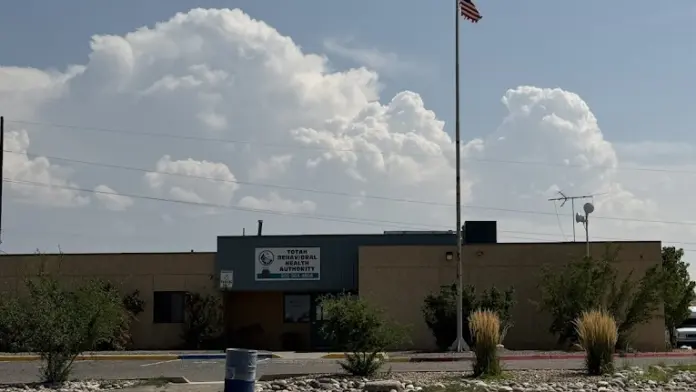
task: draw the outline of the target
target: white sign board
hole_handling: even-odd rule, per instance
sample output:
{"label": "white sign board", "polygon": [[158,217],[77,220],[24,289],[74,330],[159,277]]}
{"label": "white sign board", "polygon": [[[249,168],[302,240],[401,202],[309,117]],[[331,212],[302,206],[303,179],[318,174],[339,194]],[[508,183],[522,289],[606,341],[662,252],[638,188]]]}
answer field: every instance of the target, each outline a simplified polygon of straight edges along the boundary
{"label": "white sign board", "polygon": [[320,247],[313,247],[311,248],[256,248],[255,253],[255,277],[256,281],[277,281],[300,280],[320,280]]}
{"label": "white sign board", "polygon": [[231,289],[233,286],[233,271],[229,270],[222,270],[220,273],[220,289]]}

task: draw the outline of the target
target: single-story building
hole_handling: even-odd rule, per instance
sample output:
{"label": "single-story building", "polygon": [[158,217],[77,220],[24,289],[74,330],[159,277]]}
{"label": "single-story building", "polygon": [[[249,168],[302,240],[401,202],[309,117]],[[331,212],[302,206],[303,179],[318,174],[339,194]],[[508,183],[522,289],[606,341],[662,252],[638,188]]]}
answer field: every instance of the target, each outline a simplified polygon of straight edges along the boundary
{"label": "single-story building", "polygon": [[[225,331],[228,345],[244,345],[267,350],[327,350],[328,346],[319,332],[324,314],[318,300],[322,295],[345,292],[357,294],[385,310],[387,315],[400,324],[409,326],[411,342],[400,349],[430,350],[435,348],[434,340],[423,319],[421,308],[426,295],[456,281],[456,235],[451,232],[387,232],[381,234],[218,236],[217,252],[105,254],[64,254],[59,267],[57,255],[43,255],[51,271],[57,272],[66,283],[97,277],[116,283],[125,294],[137,289],[145,302],[145,312],[139,315],[132,332],[135,349],[164,349],[178,347],[184,314],[184,296],[187,291],[221,295],[224,306]],[[559,265],[584,257],[586,249],[583,242],[547,243],[497,243],[494,224],[468,222],[462,256],[464,282],[481,290],[495,286],[501,289],[514,286],[518,303],[513,310],[514,325],[503,342],[510,349],[552,349],[557,339],[548,332],[549,317],[539,312],[534,302],[540,298],[538,286],[541,266]],[[596,256],[604,255],[607,246],[619,246],[617,267],[622,275],[634,270],[638,276],[647,269],[661,262],[661,242],[591,242],[591,253]],[[0,255],[0,291],[21,290],[23,276],[37,268],[41,261],[38,255]],[[659,316],[636,329],[634,347],[644,351],[662,350],[664,346],[664,323]]]}

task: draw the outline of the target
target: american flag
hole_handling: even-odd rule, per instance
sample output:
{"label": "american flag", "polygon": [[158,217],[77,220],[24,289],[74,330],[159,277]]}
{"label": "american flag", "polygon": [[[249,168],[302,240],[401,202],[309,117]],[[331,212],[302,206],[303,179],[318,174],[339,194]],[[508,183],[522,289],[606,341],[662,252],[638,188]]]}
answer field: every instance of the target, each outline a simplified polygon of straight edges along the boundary
{"label": "american flag", "polygon": [[460,13],[464,18],[469,20],[474,23],[476,23],[483,18],[482,17],[477,8],[475,4],[470,0],[459,0],[459,9]]}

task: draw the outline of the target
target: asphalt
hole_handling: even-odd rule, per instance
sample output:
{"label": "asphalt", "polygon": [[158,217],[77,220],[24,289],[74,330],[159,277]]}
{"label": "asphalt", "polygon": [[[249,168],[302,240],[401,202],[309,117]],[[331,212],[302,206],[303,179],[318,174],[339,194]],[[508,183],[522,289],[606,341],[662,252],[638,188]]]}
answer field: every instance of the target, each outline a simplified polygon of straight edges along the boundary
{"label": "asphalt", "polygon": [[[74,379],[135,379],[165,377],[184,377],[191,382],[210,382],[224,380],[225,367],[224,360],[185,360],[151,361],[132,360],[126,361],[100,361],[81,361],[75,363],[73,374]],[[340,373],[341,369],[337,362],[330,360],[317,361],[270,359],[259,362],[258,377],[281,375],[323,374]],[[0,384],[37,382],[40,363],[36,361],[0,362]],[[451,362],[391,363],[386,366],[393,372],[445,371],[455,371],[468,372],[471,365],[469,361]],[[581,369],[584,361],[577,359],[563,359],[561,360],[518,360],[504,361],[504,368],[511,370],[536,369]],[[696,358],[626,358],[617,360],[618,365],[626,365],[647,366],[651,364],[675,364],[696,363]]]}

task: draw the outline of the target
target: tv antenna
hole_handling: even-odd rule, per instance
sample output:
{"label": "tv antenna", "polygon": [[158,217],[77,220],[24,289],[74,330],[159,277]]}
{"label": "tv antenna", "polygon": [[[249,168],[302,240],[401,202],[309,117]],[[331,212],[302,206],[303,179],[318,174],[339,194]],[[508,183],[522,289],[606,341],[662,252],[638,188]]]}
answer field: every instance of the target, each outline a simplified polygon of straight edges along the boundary
{"label": "tv antenna", "polygon": [[571,217],[573,230],[573,241],[576,242],[576,232],[575,225],[576,223],[575,200],[590,199],[594,201],[594,197],[602,194],[594,194],[573,196],[569,196],[565,194],[559,190],[558,193],[561,196],[554,198],[547,199],[550,201],[561,201],[560,207],[563,207],[569,200],[571,204],[572,213]]}

